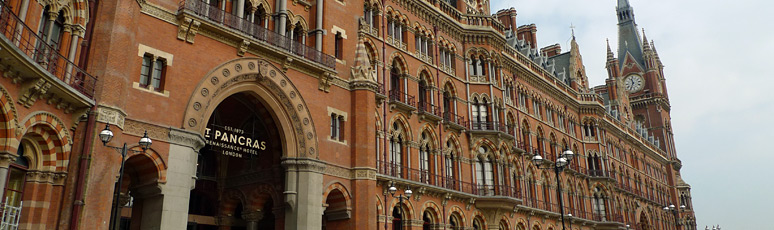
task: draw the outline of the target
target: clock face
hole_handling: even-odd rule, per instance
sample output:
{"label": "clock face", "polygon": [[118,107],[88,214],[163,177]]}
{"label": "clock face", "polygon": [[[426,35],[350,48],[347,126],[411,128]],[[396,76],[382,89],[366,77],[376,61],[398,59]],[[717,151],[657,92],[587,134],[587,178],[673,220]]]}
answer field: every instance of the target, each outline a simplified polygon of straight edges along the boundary
{"label": "clock face", "polygon": [[625,77],[624,83],[625,89],[632,93],[638,91],[642,89],[644,85],[643,79],[640,76],[636,75],[631,75],[626,78]]}

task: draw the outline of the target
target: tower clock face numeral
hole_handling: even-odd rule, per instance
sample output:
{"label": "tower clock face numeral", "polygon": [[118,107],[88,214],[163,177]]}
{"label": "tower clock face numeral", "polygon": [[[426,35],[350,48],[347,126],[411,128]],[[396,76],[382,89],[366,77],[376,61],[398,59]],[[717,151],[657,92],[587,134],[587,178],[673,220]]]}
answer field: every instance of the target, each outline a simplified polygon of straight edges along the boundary
{"label": "tower clock face numeral", "polygon": [[643,85],[643,80],[640,76],[636,75],[629,75],[624,81],[624,85],[626,90],[633,93],[638,91],[642,89],[644,84]]}

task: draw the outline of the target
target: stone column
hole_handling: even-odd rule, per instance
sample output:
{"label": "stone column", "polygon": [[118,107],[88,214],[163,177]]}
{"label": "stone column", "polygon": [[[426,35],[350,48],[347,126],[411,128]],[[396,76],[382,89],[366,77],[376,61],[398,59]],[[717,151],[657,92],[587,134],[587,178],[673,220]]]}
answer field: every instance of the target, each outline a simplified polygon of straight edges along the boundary
{"label": "stone column", "polygon": [[238,0],[236,1],[237,7],[236,5],[237,13],[236,11],[237,16],[241,18],[245,18],[244,12],[245,8],[244,9],[245,4],[245,0]]}
{"label": "stone column", "polygon": [[[0,198],[4,197],[6,188],[10,163],[15,161],[16,157],[15,158],[12,154],[5,152],[7,153],[4,153],[0,154]],[[0,202],[5,202],[3,201],[5,200],[1,201]]]}
{"label": "stone column", "polygon": [[195,182],[195,176],[198,154],[198,150],[204,146],[204,138],[199,134],[186,130],[170,128],[169,137],[169,147],[168,168],[166,175],[167,183],[159,185],[160,191],[159,195],[146,198],[143,205],[142,229],[185,229],[187,224],[190,190],[194,188]]}
{"label": "stone column", "polygon": [[314,34],[315,32],[315,49],[319,51],[322,51],[323,27],[323,19],[324,13],[323,8],[324,0],[317,0],[316,17],[316,28]]}
{"label": "stone column", "polygon": [[258,230],[258,222],[263,219],[264,215],[262,211],[249,211],[251,212],[246,212],[242,214],[242,218],[247,222],[246,227],[247,230]]}
{"label": "stone column", "polygon": [[310,229],[319,228],[322,224],[323,207],[322,206],[323,180],[322,173],[325,167],[323,163],[314,159],[288,158],[283,160],[282,164],[286,170],[286,187],[284,192],[286,205],[285,214],[285,229]]}

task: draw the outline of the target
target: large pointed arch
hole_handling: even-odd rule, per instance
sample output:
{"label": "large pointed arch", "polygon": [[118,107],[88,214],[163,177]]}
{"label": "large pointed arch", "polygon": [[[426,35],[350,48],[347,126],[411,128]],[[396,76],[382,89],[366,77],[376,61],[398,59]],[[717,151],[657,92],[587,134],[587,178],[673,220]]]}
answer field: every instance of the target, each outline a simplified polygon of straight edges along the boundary
{"label": "large pointed arch", "polygon": [[288,77],[282,71],[272,64],[262,59],[250,57],[231,60],[215,68],[206,75],[198,85],[189,100],[183,122],[182,128],[203,134],[205,129],[206,123],[218,105],[228,97],[237,93],[247,92],[253,94],[275,113],[271,115],[276,120],[281,131],[281,138],[283,142],[283,158],[290,158],[300,157],[307,158],[319,158],[317,151],[318,140],[310,112],[300,92]]}

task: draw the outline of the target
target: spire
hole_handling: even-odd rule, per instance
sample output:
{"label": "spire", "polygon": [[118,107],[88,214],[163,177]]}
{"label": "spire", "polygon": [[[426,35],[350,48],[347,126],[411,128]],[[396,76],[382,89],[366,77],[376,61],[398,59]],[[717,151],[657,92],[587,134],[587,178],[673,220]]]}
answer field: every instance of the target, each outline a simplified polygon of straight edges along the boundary
{"label": "spire", "polygon": [[607,47],[607,61],[612,61],[614,59],[614,55],[611,50],[609,42],[609,39],[606,39]]}
{"label": "spire", "polygon": [[651,50],[651,48],[649,44],[645,33],[645,29],[643,27],[642,29],[642,34],[643,46],[643,50],[646,51],[646,52]]}
{"label": "spire", "polygon": [[628,0],[618,0],[617,9],[619,23],[622,23],[626,21],[632,21],[634,20],[634,16],[633,9],[630,4]]}
{"label": "spire", "polygon": [[627,55],[631,55],[631,57],[635,63],[639,64],[640,67],[644,67],[644,62],[642,45],[643,43],[640,37],[634,18],[633,8],[630,5],[628,0],[619,0],[616,10],[618,19],[618,59],[621,65],[627,65]]}

